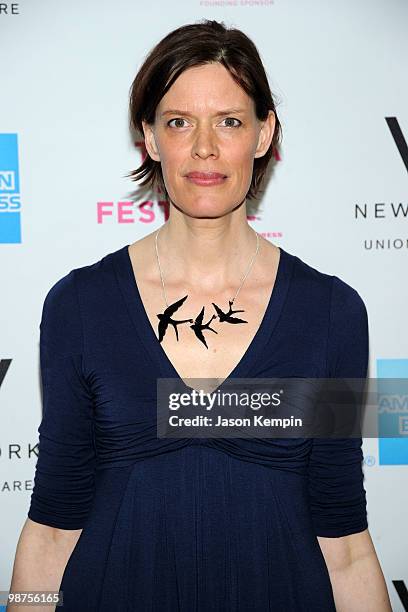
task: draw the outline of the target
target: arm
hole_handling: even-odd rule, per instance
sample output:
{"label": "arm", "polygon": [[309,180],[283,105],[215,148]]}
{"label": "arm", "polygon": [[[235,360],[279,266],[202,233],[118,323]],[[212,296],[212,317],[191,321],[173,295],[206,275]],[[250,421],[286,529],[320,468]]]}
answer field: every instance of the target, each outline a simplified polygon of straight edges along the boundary
{"label": "arm", "polygon": [[327,565],[332,585],[337,612],[360,612],[365,609],[371,612],[392,612],[391,605],[385,581],[368,528],[361,532],[337,538],[318,537],[318,541]]}
{"label": "arm", "polygon": [[[59,591],[66,565],[76,545],[84,527],[93,501],[95,484],[96,454],[93,431],[93,396],[83,372],[83,330],[74,276],[72,272],[56,283],[50,290],[45,299],[40,327],[40,354],[43,414],[39,429],[39,450],[28,516],[21,533],[17,547],[10,590]],[[50,610],[50,606],[43,606],[44,610]]]}
{"label": "arm", "polygon": [[[368,529],[366,502],[366,493],[364,486],[362,438],[351,437],[346,439],[314,439],[309,465],[309,487],[311,514],[315,532],[327,566],[332,585],[336,608],[340,612],[368,611],[373,612],[389,612],[391,608],[385,581]],[[367,375],[369,346],[368,317],[364,302],[356,291],[337,277],[333,277],[327,357],[327,377],[365,379]]]}
{"label": "arm", "polygon": [[[22,529],[17,545],[10,588],[10,592],[33,591],[58,591],[60,586],[63,573],[69,558],[80,536],[82,529],[76,530],[69,530],[59,529],[38,523],[27,518]],[[27,610],[27,605],[8,605],[6,611],[23,612]],[[40,606],[31,606],[38,612],[51,612],[56,607]]]}

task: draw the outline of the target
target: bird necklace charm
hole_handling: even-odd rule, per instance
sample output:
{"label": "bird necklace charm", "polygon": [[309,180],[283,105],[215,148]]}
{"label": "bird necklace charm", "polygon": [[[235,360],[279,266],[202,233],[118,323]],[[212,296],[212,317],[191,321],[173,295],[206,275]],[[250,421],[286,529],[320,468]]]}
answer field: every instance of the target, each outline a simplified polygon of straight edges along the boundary
{"label": "bird necklace charm", "polygon": [[259,238],[258,233],[254,231],[256,235],[257,245],[255,253],[236,293],[232,300],[229,300],[229,309],[225,313],[217,304],[211,302],[216,312],[206,323],[203,322],[205,309],[204,305],[198,315],[195,319],[185,319],[181,320],[173,319],[172,317],[185,301],[188,295],[169,305],[166,296],[162,271],[160,263],[157,244],[157,240],[161,227],[155,235],[156,253],[162,284],[164,299],[167,306],[163,313],[156,314],[159,320],[158,328],[159,336],[159,342],[161,343],[170,324],[174,329],[177,340],[179,342],[178,325],[186,323],[191,323],[190,327],[193,331],[195,335],[204,345],[208,350],[208,346],[203,331],[208,330],[217,334],[219,333],[209,325],[217,318],[220,322],[235,324],[247,323],[247,321],[237,317],[233,317],[234,314],[244,312],[244,310],[233,310],[232,306],[244,282],[250,271],[259,249]]}

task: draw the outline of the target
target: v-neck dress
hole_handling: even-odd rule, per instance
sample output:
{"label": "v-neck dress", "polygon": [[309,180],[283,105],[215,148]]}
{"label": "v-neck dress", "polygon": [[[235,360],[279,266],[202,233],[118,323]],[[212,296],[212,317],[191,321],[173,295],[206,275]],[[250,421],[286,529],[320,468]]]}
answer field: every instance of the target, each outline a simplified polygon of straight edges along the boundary
{"label": "v-neck dress", "polygon": [[[180,378],[160,344],[143,305],[126,245],[89,265],[73,269],[53,285],[45,297],[40,326],[40,355],[43,392],[43,415],[39,428],[39,451],[28,517],[38,523],[65,530],[83,529],[63,573],[61,588],[65,612],[330,612],[335,610],[332,586],[317,536],[339,537],[363,531],[368,527],[363,473],[362,439],[286,438],[158,438],[156,427],[156,386],[158,377]],[[251,344],[229,377],[366,377],[368,361],[368,324],[366,308],[359,293],[339,277],[323,273],[281,247],[277,277],[263,318]]]}

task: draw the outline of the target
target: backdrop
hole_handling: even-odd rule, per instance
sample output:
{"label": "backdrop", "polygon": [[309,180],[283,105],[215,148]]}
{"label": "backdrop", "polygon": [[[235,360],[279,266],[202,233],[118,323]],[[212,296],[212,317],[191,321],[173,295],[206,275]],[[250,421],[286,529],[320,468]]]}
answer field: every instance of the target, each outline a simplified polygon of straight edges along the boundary
{"label": "backdrop", "polygon": [[[26,0],[0,3],[1,94],[0,99],[0,317],[0,457],[1,533],[0,589],[8,590],[17,539],[27,514],[37,456],[37,429],[41,416],[39,357],[39,325],[44,297],[51,286],[73,268],[90,264],[159,227],[166,218],[166,206],[159,192],[131,197],[136,185],[123,176],[141,162],[142,143],[131,138],[128,128],[128,91],[135,74],[151,47],[175,27],[207,17],[244,30],[255,42],[265,64],[283,127],[283,141],[276,169],[257,208],[248,210],[249,223],[260,233],[324,273],[335,274],[358,290],[368,309],[370,332],[370,377],[408,377],[408,346],[406,329],[407,289],[408,82],[406,76],[408,5],[404,0],[345,0],[341,2],[281,0],[189,0],[140,2],[133,0],[73,0],[61,3],[49,0]],[[408,598],[408,560],[406,530],[408,439],[364,438],[364,467],[370,530],[386,579],[395,612],[403,610]],[[408,405],[405,400],[391,407],[389,417],[407,419]]]}

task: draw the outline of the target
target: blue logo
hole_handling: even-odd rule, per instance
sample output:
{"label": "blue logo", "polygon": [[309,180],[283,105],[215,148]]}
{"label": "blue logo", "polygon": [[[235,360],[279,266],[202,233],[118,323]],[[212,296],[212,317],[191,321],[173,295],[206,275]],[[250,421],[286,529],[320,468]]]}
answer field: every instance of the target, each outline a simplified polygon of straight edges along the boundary
{"label": "blue logo", "polygon": [[17,134],[0,134],[0,243],[21,243],[21,217],[20,186],[18,155],[18,147]]}
{"label": "blue logo", "polygon": [[[408,397],[406,391],[406,382],[401,383],[401,390],[396,389],[398,383],[397,379],[408,379],[408,359],[377,359],[377,368],[379,410],[378,414],[379,458],[379,465],[408,465]],[[386,380],[381,380],[389,378],[394,379],[388,387]],[[394,435],[400,437],[381,437],[381,435]]]}

